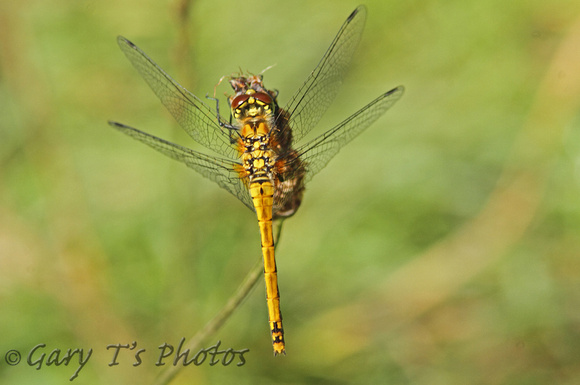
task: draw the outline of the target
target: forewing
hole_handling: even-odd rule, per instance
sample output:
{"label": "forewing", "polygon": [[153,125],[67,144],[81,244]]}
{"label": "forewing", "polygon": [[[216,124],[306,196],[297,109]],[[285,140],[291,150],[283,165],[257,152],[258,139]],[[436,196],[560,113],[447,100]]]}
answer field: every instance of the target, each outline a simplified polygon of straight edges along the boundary
{"label": "forewing", "polygon": [[248,190],[240,176],[238,170],[242,169],[242,165],[234,161],[206,155],[176,144],[170,142],[136,129],[117,122],[109,122],[109,124],[118,130],[168,156],[185,164],[199,173],[203,176],[213,181],[239,199],[250,209],[254,210],[251,198]]}
{"label": "forewing", "polygon": [[330,130],[297,149],[300,159],[305,165],[307,174],[305,180],[308,181],[317,173],[337,154],[342,147],[363,131],[387,111],[402,95],[404,91],[404,87],[400,86],[385,93]]}
{"label": "forewing", "polygon": [[335,38],[319,63],[306,80],[302,86],[294,95],[285,108],[290,115],[289,125],[292,129],[294,140],[298,141],[310,131],[319,121],[337,95],[345,74],[351,62],[352,57],[360,40],[366,19],[366,8],[361,5],[350,15],[342,26]]}
{"label": "forewing", "polygon": [[220,154],[231,157],[236,154],[236,150],[232,147],[228,130],[220,126],[216,113],[198,98],[175,81],[137,46],[120,35],[117,40],[122,51],[181,126],[195,141]]}

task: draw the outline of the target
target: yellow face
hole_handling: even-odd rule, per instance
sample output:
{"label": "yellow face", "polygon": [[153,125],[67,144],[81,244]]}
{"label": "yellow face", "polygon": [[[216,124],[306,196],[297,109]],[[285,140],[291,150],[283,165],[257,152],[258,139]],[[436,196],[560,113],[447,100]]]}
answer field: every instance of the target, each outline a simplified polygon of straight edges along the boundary
{"label": "yellow face", "polygon": [[241,93],[235,96],[231,100],[231,112],[234,118],[238,120],[244,120],[250,118],[255,118],[260,117],[267,118],[271,116],[273,109],[272,107],[273,103],[272,97],[266,93],[249,88],[245,93]]}

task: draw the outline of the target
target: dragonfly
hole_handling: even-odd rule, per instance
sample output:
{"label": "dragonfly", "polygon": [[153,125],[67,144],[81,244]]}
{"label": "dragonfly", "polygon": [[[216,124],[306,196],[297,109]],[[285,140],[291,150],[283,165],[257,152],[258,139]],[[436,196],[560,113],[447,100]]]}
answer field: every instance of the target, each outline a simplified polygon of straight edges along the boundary
{"label": "dragonfly", "polygon": [[263,82],[263,75],[232,74],[228,79],[234,93],[228,99],[230,118],[225,120],[219,111],[219,100],[207,97],[211,102],[206,103],[178,83],[132,42],[121,36],[117,40],[121,50],[180,125],[193,140],[217,154],[212,156],[168,141],[121,123],[109,121],[110,125],[121,132],[184,164],[214,182],[237,198],[256,214],[260,231],[269,322],[274,354],[285,354],[286,349],[280,304],[272,225],[273,220],[288,218],[295,214],[301,204],[306,184],[349,142],[384,114],[404,94],[404,86],[399,86],[379,96],[334,127],[302,144],[302,140],[318,123],[337,95],[361,38],[367,14],[365,6],[358,6],[348,17],[318,64],[283,108],[278,105],[278,91],[266,88]]}

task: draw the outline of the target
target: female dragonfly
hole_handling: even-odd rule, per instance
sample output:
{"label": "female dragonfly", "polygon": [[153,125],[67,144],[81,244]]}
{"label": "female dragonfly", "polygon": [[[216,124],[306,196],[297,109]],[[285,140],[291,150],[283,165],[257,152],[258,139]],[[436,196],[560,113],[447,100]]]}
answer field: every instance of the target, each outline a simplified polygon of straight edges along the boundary
{"label": "female dragonfly", "polygon": [[261,75],[237,75],[228,77],[234,93],[229,99],[230,119],[225,121],[220,115],[218,101],[214,110],[175,81],[138,47],[123,37],[118,37],[118,43],[122,51],[181,126],[195,141],[223,157],[217,157],[194,151],[117,122],[108,122],[116,129],[185,164],[231,193],[256,213],[260,231],[270,328],[275,355],[285,352],[285,347],[272,232],[272,220],[291,217],[301,204],[305,184],[329,162],[341,148],[385,113],[404,93],[402,85],[381,95],[333,128],[304,144],[295,146],[318,122],[336,96],[362,34],[366,17],[366,8],[360,5],[348,17],[319,63],[283,109],[277,103],[277,92],[264,87]]}

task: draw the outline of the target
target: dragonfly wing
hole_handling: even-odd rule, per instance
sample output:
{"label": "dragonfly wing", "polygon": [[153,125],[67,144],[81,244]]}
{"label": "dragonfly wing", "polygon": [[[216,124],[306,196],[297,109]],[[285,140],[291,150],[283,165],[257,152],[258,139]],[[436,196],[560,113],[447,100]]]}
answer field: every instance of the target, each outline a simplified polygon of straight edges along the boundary
{"label": "dragonfly wing", "polygon": [[203,176],[215,182],[240,200],[254,212],[254,209],[248,189],[241,178],[240,173],[236,170],[243,170],[242,164],[233,161],[215,157],[200,153],[179,145],[170,142],[136,129],[117,122],[108,122],[111,126],[133,138],[149,146],[171,158],[179,161],[185,164],[199,173]]}
{"label": "dragonfly wing", "polygon": [[297,149],[301,161],[305,164],[307,174],[305,181],[309,180],[324,167],[339,152],[340,148],[349,142],[374,122],[388,110],[404,93],[404,88],[401,86],[391,90],[377,98],[342,122],[328,131]]}
{"label": "dragonfly wing", "polygon": [[227,156],[234,156],[236,151],[231,144],[229,131],[221,127],[216,113],[201,100],[183,87],[173,79],[139,48],[124,37],[120,36],[117,39],[118,44],[125,55],[181,126],[195,141],[220,154]]}
{"label": "dragonfly wing", "polygon": [[348,17],[319,63],[309,76],[301,87],[294,95],[284,110],[288,112],[290,116],[289,125],[292,129],[294,141],[298,141],[312,129],[319,121],[337,95],[342,82],[361,37],[366,19],[366,8],[362,4]]}

